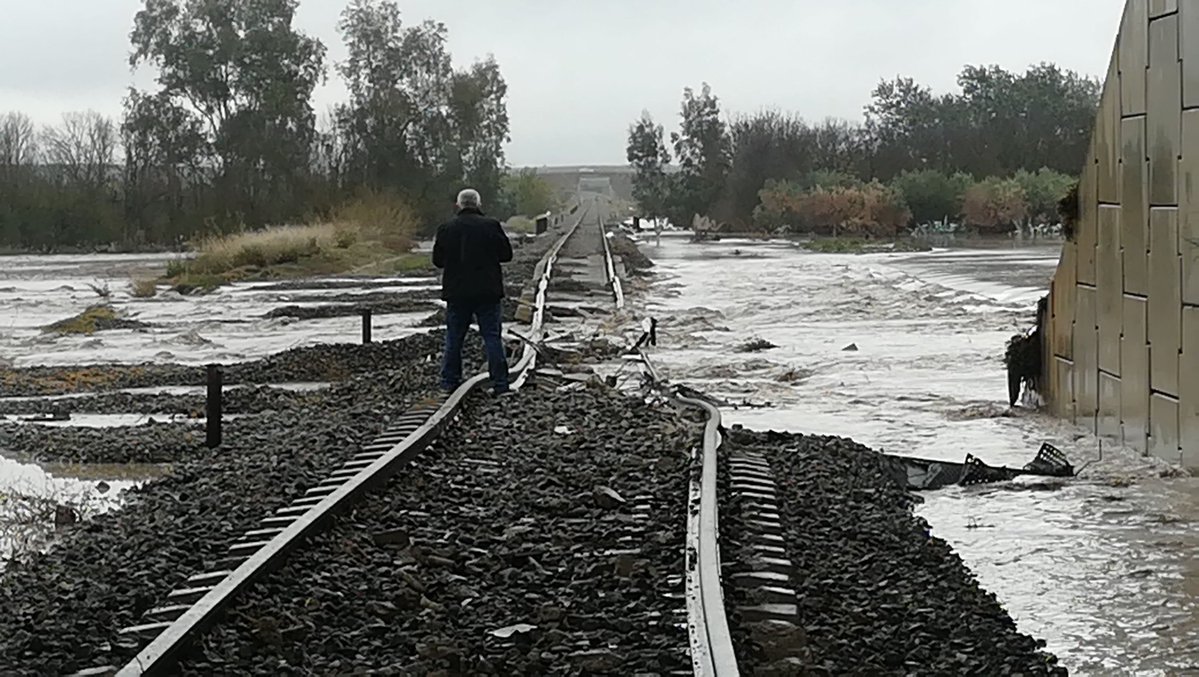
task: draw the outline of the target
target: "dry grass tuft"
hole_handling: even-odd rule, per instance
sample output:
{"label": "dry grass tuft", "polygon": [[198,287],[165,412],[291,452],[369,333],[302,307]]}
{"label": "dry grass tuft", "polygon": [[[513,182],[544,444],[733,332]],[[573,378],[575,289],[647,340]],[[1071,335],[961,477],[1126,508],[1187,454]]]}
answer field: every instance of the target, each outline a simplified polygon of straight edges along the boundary
{"label": "dry grass tuft", "polygon": [[405,202],[392,194],[368,191],[336,208],[328,219],[306,225],[274,227],[206,238],[197,243],[198,255],[194,260],[173,262],[167,271],[172,283],[192,289],[205,289],[238,279],[285,277],[303,275],[343,273],[405,254],[413,247],[412,237],[418,225],[415,215]]}
{"label": "dry grass tuft", "polygon": [[130,281],[130,292],[133,297],[138,298],[151,298],[155,296],[157,292],[157,281],[153,279],[135,279]]}

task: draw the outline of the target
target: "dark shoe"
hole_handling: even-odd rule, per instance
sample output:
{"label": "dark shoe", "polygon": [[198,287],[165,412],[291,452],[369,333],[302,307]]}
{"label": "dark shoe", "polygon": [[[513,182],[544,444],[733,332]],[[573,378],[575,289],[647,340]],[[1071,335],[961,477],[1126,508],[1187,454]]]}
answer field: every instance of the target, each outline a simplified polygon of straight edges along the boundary
{"label": "dark shoe", "polygon": [[460,386],[460,384],[451,386],[443,384],[439,387],[443,392],[447,394],[451,394],[457,390]]}

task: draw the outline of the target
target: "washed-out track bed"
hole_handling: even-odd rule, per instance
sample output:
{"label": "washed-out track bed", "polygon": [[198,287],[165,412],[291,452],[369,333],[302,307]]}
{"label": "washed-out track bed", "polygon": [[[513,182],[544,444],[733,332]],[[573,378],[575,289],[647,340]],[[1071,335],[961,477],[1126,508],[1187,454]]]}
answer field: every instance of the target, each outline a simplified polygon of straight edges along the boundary
{"label": "washed-out track bed", "polygon": [[[69,672],[71,667],[98,665],[83,674],[104,674],[137,651],[142,651],[121,673],[139,674],[144,670],[160,672],[177,659],[202,627],[213,621],[231,600],[230,584],[239,590],[278,564],[302,541],[291,527],[303,522],[326,523],[336,508],[346,508],[370,486],[386,479],[386,473],[374,473],[385,455],[391,459],[386,465],[394,467],[395,455],[408,456],[398,448],[420,436],[416,450],[445,425],[467,393],[465,388],[440,407],[437,400],[419,402],[398,420],[388,421],[387,411],[402,411],[404,407],[365,405],[374,410],[364,414],[366,435],[383,433],[374,439],[339,440],[342,453],[323,453],[311,472],[281,483],[279,477],[270,477],[262,486],[252,487],[253,506],[239,513],[235,521],[205,510],[204,500],[217,495],[220,506],[228,507],[229,492],[210,491],[208,467],[184,468],[146,489],[147,494],[161,494],[163,488],[191,470],[195,474],[183,480],[199,480],[196,494],[168,491],[167,500],[191,511],[189,517],[203,514],[190,529],[167,526],[172,532],[148,558],[162,565],[154,571],[153,581],[122,575],[120,583],[131,586],[135,603],[113,612],[113,600],[101,594],[96,601],[109,603],[92,618],[93,643],[77,626],[70,629],[71,643],[50,652],[42,634],[49,628],[37,621],[58,610],[39,604],[37,599],[27,600],[30,614],[14,616],[13,625],[25,626],[14,632],[10,655],[18,658],[18,665],[32,673]],[[115,377],[101,369],[86,372],[87,378],[79,379],[68,370],[36,370],[36,376],[16,371],[5,374],[8,383],[23,383],[36,393],[72,391],[77,381],[109,388],[157,385],[164,379],[145,375],[145,370],[133,367]],[[423,373],[430,382],[436,369],[413,369],[413,364],[399,364],[389,389],[403,391],[409,388],[395,388],[398,382],[421,382],[412,373]],[[306,411],[297,414],[288,427],[315,425],[322,434],[332,431],[329,426]],[[86,624],[89,615],[74,608],[63,615],[65,621],[77,625]],[[187,380],[188,369],[166,370],[168,380]],[[196,535],[207,527],[206,537],[190,552],[182,552],[185,542],[197,542]],[[266,450],[267,440],[260,437],[251,441],[255,452]],[[227,446],[215,453],[222,459],[241,450]],[[268,460],[291,467],[293,459],[282,459],[275,453]],[[361,411],[363,399],[354,394],[352,411]],[[237,471],[221,475],[244,480],[247,473]],[[66,577],[78,576],[80,571],[67,565]],[[538,295],[539,307],[544,307],[544,283]],[[250,522],[253,512],[264,508],[255,524]],[[543,277],[551,267],[543,264],[536,268]],[[541,311],[534,317],[534,330],[539,330]],[[523,365],[530,361],[533,351],[527,348]],[[425,393],[431,390],[427,381],[417,389]],[[162,662],[145,661],[145,655],[156,656]],[[258,370],[275,366],[269,359]],[[169,650],[163,652],[156,648],[165,643]],[[20,573],[38,574],[32,567]],[[70,584],[58,581],[59,591]],[[37,666],[39,658],[52,663]],[[338,409],[337,414],[344,415],[348,409]],[[328,442],[316,446],[328,450]],[[302,533],[310,537],[316,530]],[[195,524],[208,518],[208,524]]]}
{"label": "washed-out track bed", "polygon": [[721,448],[721,535],[725,566],[726,605],[741,670],[747,674],[858,674],[1047,675],[1066,674],[1053,656],[1043,651],[1044,643],[1020,632],[993,594],[986,592],[947,543],[930,535],[929,525],[911,512],[916,498],[893,480],[878,453],[846,439],[771,432],[753,432],[736,428],[728,432]]}
{"label": "washed-out track bed", "polygon": [[181,666],[184,675],[372,672],[401,675],[634,674],[688,674],[690,668],[682,601],[687,452],[696,435],[671,416],[601,387],[567,392],[539,388],[507,400],[473,397],[458,422],[383,490],[372,494],[279,570],[249,589],[224,623],[206,635]]}

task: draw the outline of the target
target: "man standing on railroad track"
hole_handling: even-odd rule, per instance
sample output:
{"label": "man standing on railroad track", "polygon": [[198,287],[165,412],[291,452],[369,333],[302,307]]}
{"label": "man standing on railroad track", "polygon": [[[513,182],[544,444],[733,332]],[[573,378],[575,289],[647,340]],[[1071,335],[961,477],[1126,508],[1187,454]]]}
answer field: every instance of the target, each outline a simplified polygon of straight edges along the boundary
{"label": "man standing on railroad track", "polygon": [[513,260],[512,246],[499,221],[484,216],[480,194],[472,188],[460,191],[456,202],[457,216],[439,227],[433,250],[433,264],[442,271],[442,297],[446,304],[446,339],[440,386],[449,393],[462,383],[462,350],[465,336],[473,318],[477,322],[484,344],[494,393],[500,396],[509,392],[508,365],[502,338],[502,301],[505,294],[501,264]]}

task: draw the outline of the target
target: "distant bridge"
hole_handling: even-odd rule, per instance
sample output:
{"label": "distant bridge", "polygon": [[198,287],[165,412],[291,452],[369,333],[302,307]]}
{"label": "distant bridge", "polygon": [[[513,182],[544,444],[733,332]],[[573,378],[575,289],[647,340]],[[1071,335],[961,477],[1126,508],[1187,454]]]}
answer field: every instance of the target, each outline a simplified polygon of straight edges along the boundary
{"label": "distant bridge", "polygon": [[547,166],[531,168],[542,178],[551,184],[563,195],[573,195],[580,192],[592,192],[627,201],[633,201],[632,188],[633,168],[629,166],[589,165],[585,166]]}

